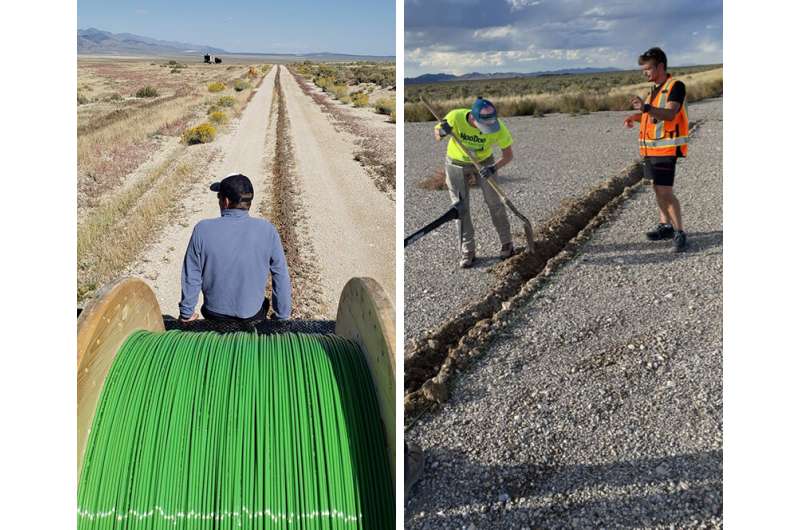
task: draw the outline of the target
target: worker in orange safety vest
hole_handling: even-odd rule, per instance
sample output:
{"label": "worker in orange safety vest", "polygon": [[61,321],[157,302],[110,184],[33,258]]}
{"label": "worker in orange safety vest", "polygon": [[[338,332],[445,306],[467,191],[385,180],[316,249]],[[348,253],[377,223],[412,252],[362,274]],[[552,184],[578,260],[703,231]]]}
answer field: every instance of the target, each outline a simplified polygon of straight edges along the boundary
{"label": "worker in orange safety vest", "polygon": [[645,235],[650,241],[673,239],[673,252],[683,252],[687,245],[687,236],[683,229],[680,204],[673,191],[677,159],[686,156],[688,151],[688,117],[685,103],[686,91],[685,84],[673,78],[667,71],[667,58],[662,49],[656,47],[648,50],[639,57],[638,62],[642,71],[649,81],[654,84],[646,101],[637,96],[632,99],[632,107],[638,112],[625,118],[624,125],[629,128],[633,128],[635,122],[639,122],[639,151],[643,159],[644,177],[652,180],[659,211],[659,224]]}

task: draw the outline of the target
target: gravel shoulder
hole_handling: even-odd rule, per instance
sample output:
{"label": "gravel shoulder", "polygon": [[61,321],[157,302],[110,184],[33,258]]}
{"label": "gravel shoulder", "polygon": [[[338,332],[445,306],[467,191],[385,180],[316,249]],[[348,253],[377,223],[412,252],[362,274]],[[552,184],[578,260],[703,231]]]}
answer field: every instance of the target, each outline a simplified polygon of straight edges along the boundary
{"label": "gravel shoulder", "polygon": [[[656,210],[652,193],[645,185],[619,208],[612,221],[596,230],[589,242],[509,319],[500,338],[489,346],[479,360],[452,380],[450,399],[440,411],[424,414],[405,434],[428,453],[425,473],[406,508],[406,529],[481,528],[718,528],[722,521],[722,100],[692,104],[689,119],[702,122],[691,143],[689,157],[679,163],[676,190],[683,208],[691,247],[683,256],[670,253],[669,243],[646,243],[642,233],[655,222]],[[553,117],[552,123],[609,123],[608,145],[587,137],[583,144],[572,145],[572,131],[543,130],[550,118],[534,121],[540,143],[558,136],[550,154],[533,160],[534,178],[558,169],[558,156],[564,156],[563,187],[571,191],[604,171],[576,167],[586,162],[611,174],[636,157],[621,144],[636,142],[621,132],[613,145],[623,113],[604,113],[581,118]],[[513,191],[513,180],[507,185],[510,196],[535,218],[558,205],[557,195],[534,212],[530,206],[540,199]],[[414,255],[406,252],[406,326],[417,301],[409,295],[409,262]],[[432,192],[415,189],[411,181],[406,187],[406,213],[420,210],[407,199]],[[426,289],[446,282],[430,280],[438,264],[428,250]],[[508,121],[518,145],[523,145],[524,126]],[[452,233],[445,238],[452,248],[453,261],[458,254]],[[624,152],[619,161],[610,159],[615,148]],[[457,298],[450,284],[443,297]],[[465,290],[484,288],[476,279]],[[491,229],[487,215],[481,221],[475,221]],[[541,186],[530,184],[533,193]]]}
{"label": "gravel shoulder", "polygon": [[[264,80],[238,120],[232,122],[227,133],[219,137],[215,143],[191,147],[209,157],[205,170],[197,174],[193,180],[170,223],[164,226],[156,243],[150,246],[139,260],[129,268],[129,272],[145,279],[153,289],[163,312],[177,317],[180,298],[181,270],[184,254],[194,226],[200,220],[219,216],[219,208],[216,195],[208,190],[210,183],[219,180],[229,173],[240,172],[250,177],[254,187],[256,203],[267,194],[269,176],[267,172],[265,146],[272,100],[273,85],[277,67],[273,67]],[[197,306],[198,313],[202,302],[202,293]]]}
{"label": "gravel shoulder", "polygon": [[[552,216],[564,199],[581,195],[609,177],[616,174],[637,157],[636,133],[621,126],[626,113],[603,112],[585,116],[551,115],[542,118],[514,117],[504,119],[514,138],[514,161],[502,171],[497,180],[518,209],[535,225]],[[499,242],[479,189],[471,189],[471,212],[475,227],[478,259],[474,268],[467,270],[458,269],[459,250],[456,223],[449,223],[405,249],[405,336],[407,344],[452,315],[468,301],[482,297],[492,286],[492,267],[498,263]],[[447,192],[422,189],[418,184],[444,165],[446,142],[434,142],[432,131],[433,123],[405,123],[405,206],[404,233],[408,234],[423,226],[448,209],[450,204]],[[525,241],[521,223],[508,212],[516,245],[523,246]]]}

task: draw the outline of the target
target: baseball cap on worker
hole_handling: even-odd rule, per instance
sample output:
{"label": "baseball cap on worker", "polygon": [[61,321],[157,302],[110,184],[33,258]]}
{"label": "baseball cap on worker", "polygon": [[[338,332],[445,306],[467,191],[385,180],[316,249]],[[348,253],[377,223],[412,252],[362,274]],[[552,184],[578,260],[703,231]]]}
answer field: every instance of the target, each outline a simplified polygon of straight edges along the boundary
{"label": "baseball cap on worker", "polygon": [[210,190],[218,193],[218,197],[226,197],[234,204],[244,201],[252,201],[254,193],[252,184],[248,177],[242,174],[235,173],[227,176],[221,181],[211,184]]}
{"label": "baseball cap on worker", "polygon": [[471,114],[475,120],[478,128],[484,134],[494,133],[500,130],[500,125],[497,119],[497,112],[495,106],[489,101],[478,96],[471,109]]}

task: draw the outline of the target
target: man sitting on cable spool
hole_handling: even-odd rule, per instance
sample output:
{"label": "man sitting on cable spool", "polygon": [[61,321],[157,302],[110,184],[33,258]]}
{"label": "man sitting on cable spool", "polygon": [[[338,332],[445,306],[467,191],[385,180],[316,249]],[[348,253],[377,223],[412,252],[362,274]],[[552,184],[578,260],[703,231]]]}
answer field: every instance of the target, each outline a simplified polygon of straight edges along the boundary
{"label": "man sitting on cable spool", "polygon": [[252,182],[243,174],[233,174],[210,186],[211,191],[217,192],[221,214],[218,218],[202,220],[194,228],[184,258],[181,282],[180,320],[185,323],[199,318],[195,309],[201,289],[204,297],[201,313],[205,319],[224,322],[255,323],[266,318],[270,305],[270,298],[265,297],[268,275],[271,273],[273,318],[283,320],[289,318],[291,311],[291,285],[286,261],[280,237],[275,227],[268,220],[248,216],[254,193]]}

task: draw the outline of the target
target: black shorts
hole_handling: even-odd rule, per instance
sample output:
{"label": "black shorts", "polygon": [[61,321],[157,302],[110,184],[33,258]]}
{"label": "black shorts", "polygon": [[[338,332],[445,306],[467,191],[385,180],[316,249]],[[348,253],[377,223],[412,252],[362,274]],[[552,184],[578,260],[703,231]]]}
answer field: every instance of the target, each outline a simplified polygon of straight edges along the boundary
{"label": "black shorts", "polygon": [[677,157],[673,156],[666,156],[664,157],[645,157],[643,162],[644,166],[644,177],[653,181],[655,185],[662,186],[673,186],[675,177],[676,163]]}

